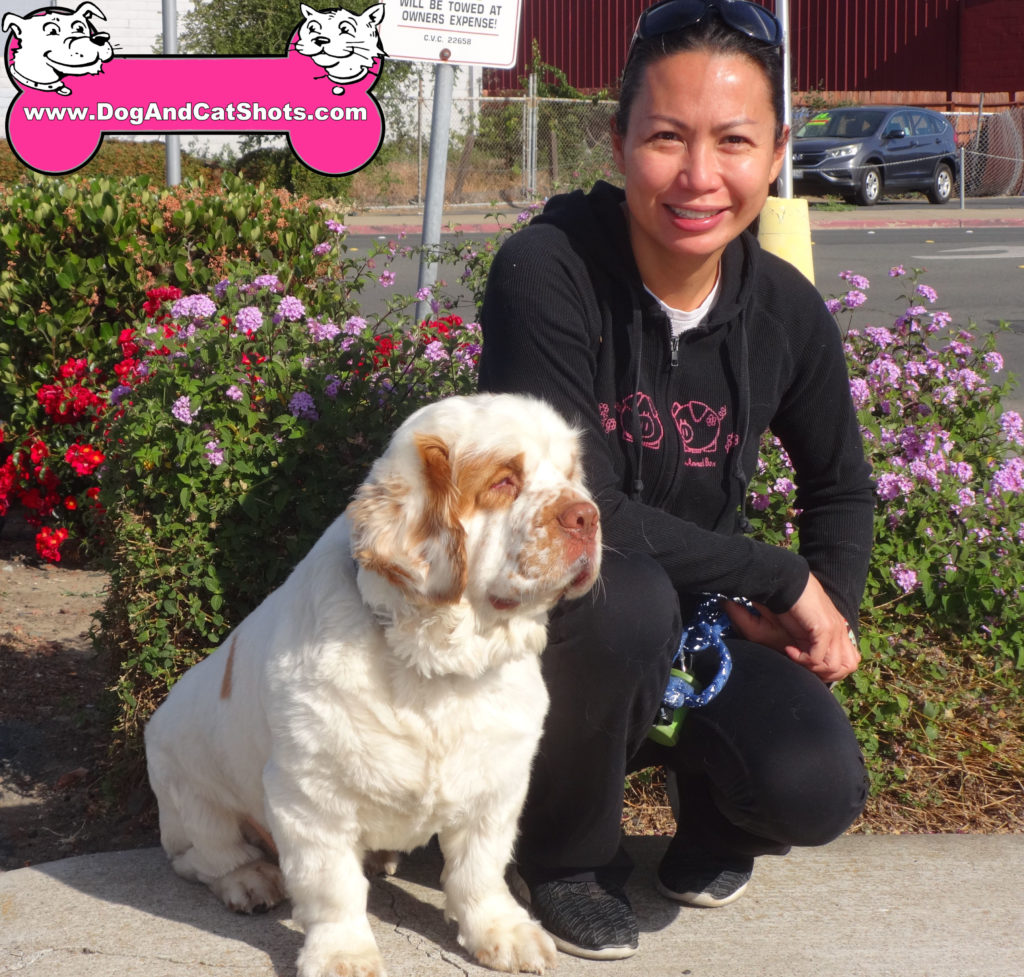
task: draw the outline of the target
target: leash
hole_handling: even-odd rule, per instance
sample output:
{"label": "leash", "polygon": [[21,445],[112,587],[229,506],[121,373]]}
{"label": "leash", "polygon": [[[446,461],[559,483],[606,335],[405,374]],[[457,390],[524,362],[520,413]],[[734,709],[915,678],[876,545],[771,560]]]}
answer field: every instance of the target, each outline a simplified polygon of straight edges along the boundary
{"label": "leash", "polygon": [[[674,658],[662,704],[648,737],[657,743],[668,746],[676,745],[683,720],[688,709],[704,707],[720,693],[732,671],[732,659],[724,640],[730,629],[730,621],[722,606],[722,601],[731,599],[719,594],[709,594],[702,597],[698,604],[691,622],[683,631]],[[718,667],[711,681],[699,690],[689,669],[692,656],[710,651],[718,656]],[[752,611],[754,606],[748,601],[736,598],[736,602]]]}

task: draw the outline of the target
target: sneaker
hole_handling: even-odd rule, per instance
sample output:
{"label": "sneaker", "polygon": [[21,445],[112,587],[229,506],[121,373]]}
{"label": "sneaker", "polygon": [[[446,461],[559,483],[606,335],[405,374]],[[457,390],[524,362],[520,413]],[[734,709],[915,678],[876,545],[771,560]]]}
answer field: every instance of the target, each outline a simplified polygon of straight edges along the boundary
{"label": "sneaker", "polygon": [[601,960],[623,959],[634,954],[638,947],[638,923],[628,899],[621,888],[596,882],[558,880],[530,885],[517,878],[517,889],[529,905],[535,917],[552,938],[558,948],[567,954],[588,959]]}
{"label": "sneaker", "polygon": [[667,898],[693,906],[707,908],[724,906],[736,900],[744,893],[752,876],[753,858],[734,857],[730,858],[674,854],[669,852],[658,867],[656,887]]}

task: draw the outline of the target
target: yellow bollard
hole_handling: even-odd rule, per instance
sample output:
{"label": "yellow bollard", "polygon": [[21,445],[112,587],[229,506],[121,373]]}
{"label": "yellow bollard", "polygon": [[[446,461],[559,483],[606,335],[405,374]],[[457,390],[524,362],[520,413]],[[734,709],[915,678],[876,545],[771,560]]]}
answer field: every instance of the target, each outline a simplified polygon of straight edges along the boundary
{"label": "yellow bollard", "polygon": [[769,196],[760,214],[758,238],[763,249],[790,262],[808,278],[813,285],[815,280],[814,275],[808,205],[807,200],[800,198],[785,199]]}

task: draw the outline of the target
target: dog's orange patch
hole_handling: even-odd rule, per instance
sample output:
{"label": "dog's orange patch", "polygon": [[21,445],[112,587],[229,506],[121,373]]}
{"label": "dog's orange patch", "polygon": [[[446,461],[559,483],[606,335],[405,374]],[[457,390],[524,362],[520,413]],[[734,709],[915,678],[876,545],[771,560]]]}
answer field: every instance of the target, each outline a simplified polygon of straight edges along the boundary
{"label": "dog's orange patch", "polygon": [[220,699],[227,700],[231,695],[233,683],[233,670],[235,651],[237,636],[233,636],[230,647],[220,690]]}

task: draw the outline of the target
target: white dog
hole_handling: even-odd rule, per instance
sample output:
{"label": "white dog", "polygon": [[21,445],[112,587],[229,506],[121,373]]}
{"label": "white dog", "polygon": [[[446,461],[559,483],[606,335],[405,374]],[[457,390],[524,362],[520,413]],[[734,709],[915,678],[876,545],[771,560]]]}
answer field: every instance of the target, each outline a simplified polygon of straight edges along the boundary
{"label": "white dog", "polygon": [[[349,506],[287,579],[215,651],[178,681],[146,729],[149,776],[159,802],[161,841],[178,874],[206,883],[230,908],[248,912],[272,905],[288,894],[307,937],[299,957],[299,977],[366,977],[385,974],[366,914],[364,855],[413,849],[437,834],[445,859],[443,882],[447,915],[458,923],[459,942],[484,965],[500,970],[541,972],[555,960],[554,944],[509,893],[504,878],[547,705],[538,657],[545,645],[547,612],[561,598],[585,595],[600,572],[600,530],[597,510],[583,485],[578,437],[550,407],[515,394],[446,399],[420,410],[401,426]],[[278,855],[280,870],[262,849]]]}
{"label": "white dog", "polygon": [[52,91],[65,96],[72,93],[63,80],[67,75],[101,74],[103,65],[114,57],[109,34],[96,30],[92,19],[107,20],[95,3],[84,2],[74,11],[56,7],[23,18],[8,12],[0,24],[4,33],[11,29],[18,38],[18,45],[8,69],[11,78],[22,85],[43,91]]}

